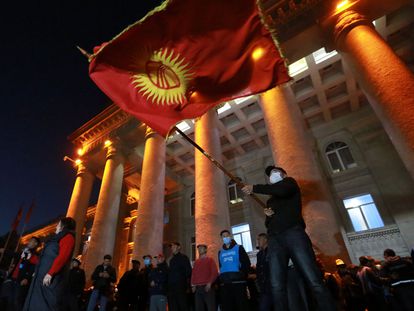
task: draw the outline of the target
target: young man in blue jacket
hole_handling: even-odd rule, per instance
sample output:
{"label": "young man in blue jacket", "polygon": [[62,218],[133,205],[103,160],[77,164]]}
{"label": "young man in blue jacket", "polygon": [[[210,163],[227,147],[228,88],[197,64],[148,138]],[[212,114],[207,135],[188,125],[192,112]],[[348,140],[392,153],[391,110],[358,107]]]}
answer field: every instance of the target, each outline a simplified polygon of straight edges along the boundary
{"label": "young man in blue jacket", "polygon": [[228,230],[223,230],[220,234],[224,244],[218,253],[219,267],[220,297],[221,309],[222,311],[233,310],[243,311],[248,309],[247,284],[247,277],[251,263],[249,258],[245,250],[242,245],[238,245]]}

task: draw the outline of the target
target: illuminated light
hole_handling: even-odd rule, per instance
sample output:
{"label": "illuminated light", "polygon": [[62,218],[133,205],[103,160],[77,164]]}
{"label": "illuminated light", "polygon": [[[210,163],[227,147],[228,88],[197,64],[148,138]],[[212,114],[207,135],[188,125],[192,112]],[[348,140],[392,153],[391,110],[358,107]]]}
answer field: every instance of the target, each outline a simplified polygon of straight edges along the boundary
{"label": "illuminated light", "polygon": [[341,10],[342,9],[349,4],[349,1],[347,0],[343,0],[345,1],[341,1],[336,7],[337,10]]}
{"label": "illuminated light", "polygon": [[193,93],[192,91],[191,97],[195,98],[199,95],[198,94],[195,90]]}
{"label": "illuminated light", "polygon": [[175,126],[179,129],[184,132],[189,129],[190,129],[190,127],[187,122],[183,121],[179,123]]}
{"label": "illuminated light", "polygon": [[264,55],[265,51],[263,48],[259,47],[257,48],[253,51],[252,56],[253,60],[255,60],[255,61],[259,59]]}
{"label": "illuminated light", "polygon": [[80,156],[82,156],[84,153],[83,149],[81,148],[80,147],[77,151],[77,154]]}
{"label": "illuminated light", "polygon": [[244,102],[245,102],[251,98],[253,98],[253,95],[250,95],[250,96],[239,98],[234,99],[234,102],[238,105]]}
{"label": "illuminated light", "polygon": [[292,77],[297,75],[307,70],[308,68],[307,62],[305,58],[303,58],[295,62],[288,66],[289,74]]}
{"label": "illuminated light", "polygon": [[76,159],[75,162],[76,165],[79,165],[82,161],[80,159]]}
{"label": "illuminated light", "polygon": [[106,140],[104,143],[105,147],[108,147],[112,142],[110,140]]}
{"label": "illuminated light", "polygon": [[220,114],[230,109],[231,107],[229,103],[225,103],[223,106],[218,109],[217,110],[218,114]]}

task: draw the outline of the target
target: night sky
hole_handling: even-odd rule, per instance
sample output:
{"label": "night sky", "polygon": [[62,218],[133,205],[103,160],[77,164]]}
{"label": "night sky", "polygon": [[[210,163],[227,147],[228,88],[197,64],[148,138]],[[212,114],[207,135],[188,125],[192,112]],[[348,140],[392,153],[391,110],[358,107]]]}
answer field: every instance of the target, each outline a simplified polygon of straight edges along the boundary
{"label": "night sky", "polygon": [[132,1],[119,0],[113,1],[47,1],[15,1],[2,9],[0,54],[1,58],[0,90],[1,98],[1,125],[0,162],[2,166],[0,176],[0,236],[8,231],[20,205],[24,204],[25,212],[34,198],[36,204],[28,228],[33,227],[46,222],[66,212],[75,179],[75,171],[69,162],[62,161],[65,155],[74,157],[74,149],[66,137],[108,106],[110,102],[88,77],[88,62],[74,46],[78,45],[90,52],[95,46],[114,37],[124,28],[142,17],[155,6],[159,5],[161,1],[138,0]]}

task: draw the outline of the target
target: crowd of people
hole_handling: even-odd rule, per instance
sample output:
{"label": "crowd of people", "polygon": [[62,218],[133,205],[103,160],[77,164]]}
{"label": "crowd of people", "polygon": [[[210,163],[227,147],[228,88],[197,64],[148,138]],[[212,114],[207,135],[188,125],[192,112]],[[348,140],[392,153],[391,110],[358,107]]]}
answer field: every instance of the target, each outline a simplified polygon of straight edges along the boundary
{"label": "crowd of people", "polygon": [[[132,269],[124,273],[119,280],[110,254],[104,255],[102,264],[97,266],[88,281],[79,259],[71,257],[74,247],[76,222],[71,218],[65,217],[58,223],[55,234],[46,241],[41,254],[37,252],[41,241],[36,237],[32,237],[17,258],[2,275],[0,294],[0,310],[11,311],[81,311],[107,310],[134,311],[196,311],[269,310],[286,311],[328,310],[351,311],[414,311],[414,269],[412,257],[401,258],[391,249],[385,249],[382,263],[368,256],[360,256],[358,265],[348,265],[341,259],[335,259],[336,271],[326,271],[322,262],[314,253],[311,242],[305,231],[305,224],[301,212],[301,198],[299,186],[282,168],[271,166],[264,171],[269,178],[269,183],[264,185],[246,185],[242,190],[248,194],[255,192],[270,195],[265,211],[267,232],[259,234],[257,238],[258,251],[256,265],[252,265],[250,259],[243,246],[238,244],[226,228],[217,235],[223,243],[217,254],[208,253],[209,245],[197,244],[198,257],[192,265],[187,255],[181,252],[180,242],[171,243],[168,258],[163,254],[150,254],[142,256],[143,264],[136,258],[131,261]],[[89,280],[93,286],[85,288]]]}

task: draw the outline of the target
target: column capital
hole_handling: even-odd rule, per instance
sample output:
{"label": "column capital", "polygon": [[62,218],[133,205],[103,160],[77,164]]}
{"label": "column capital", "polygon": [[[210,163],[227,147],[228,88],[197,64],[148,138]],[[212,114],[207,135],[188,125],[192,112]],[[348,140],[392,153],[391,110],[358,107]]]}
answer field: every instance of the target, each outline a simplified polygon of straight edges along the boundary
{"label": "column capital", "polygon": [[321,19],[319,23],[324,32],[327,33],[328,45],[333,43],[334,47],[331,48],[340,48],[340,43],[341,45],[343,39],[351,30],[357,26],[363,25],[375,28],[370,18],[360,12],[360,8],[356,6],[357,2],[355,2],[348,6],[344,9],[340,10],[337,9],[330,14]]}
{"label": "column capital", "polygon": [[91,172],[83,161],[82,161],[78,164],[77,165],[77,171],[76,175],[77,177],[83,175],[88,174],[93,175],[93,173]]}
{"label": "column capital", "polygon": [[159,135],[157,132],[148,126],[146,127],[145,140],[146,140],[154,136]]}
{"label": "column capital", "polygon": [[368,26],[374,28],[372,22],[364,15],[357,12],[353,10],[346,10],[337,15],[334,22],[333,29],[333,36],[334,42],[336,46],[340,45],[341,41],[340,40],[351,30],[357,26],[363,25]]}
{"label": "column capital", "polygon": [[107,160],[112,159],[118,158],[121,160],[125,159],[124,158],[123,150],[121,144],[117,141],[113,141],[115,142],[111,142],[107,147],[107,153],[106,158]]}

